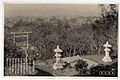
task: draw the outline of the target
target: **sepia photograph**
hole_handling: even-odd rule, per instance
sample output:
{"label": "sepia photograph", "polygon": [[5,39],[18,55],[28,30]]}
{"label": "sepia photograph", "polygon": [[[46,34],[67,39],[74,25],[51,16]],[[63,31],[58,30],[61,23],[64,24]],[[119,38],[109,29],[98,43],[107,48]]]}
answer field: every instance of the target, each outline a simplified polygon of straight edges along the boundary
{"label": "sepia photograph", "polygon": [[5,3],[4,6],[4,76],[41,76],[39,77],[46,76],[51,76],[53,77],[58,76],[83,77],[118,77],[118,14],[118,10],[119,4],[9,4]]}

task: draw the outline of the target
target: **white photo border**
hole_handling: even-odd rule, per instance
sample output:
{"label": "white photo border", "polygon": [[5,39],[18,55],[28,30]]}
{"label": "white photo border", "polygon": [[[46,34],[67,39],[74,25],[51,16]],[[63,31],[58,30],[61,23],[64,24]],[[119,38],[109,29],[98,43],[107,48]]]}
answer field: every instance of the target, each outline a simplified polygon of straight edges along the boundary
{"label": "white photo border", "polygon": [[[118,77],[50,77],[34,76],[4,76],[4,63],[3,65],[4,59],[3,61],[4,57],[3,59],[4,55],[4,4],[9,4],[7,3],[12,4],[118,4],[120,3],[120,1],[118,0],[38,0],[40,1],[36,0],[6,0],[2,1],[2,0],[0,2],[0,64],[1,62],[0,67],[0,71],[1,69],[0,74],[1,80],[22,80],[20,79],[26,80],[26,79],[28,80],[33,79],[31,80],[35,79],[39,79],[43,80],[41,79],[45,80],[43,79],[47,80],[51,79],[56,80],[60,80],[62,79],[69,80],[67,79],[71,80],[80,79],[85,80],[90,79],[88,80],[93,80],[93,79],[95,80],[100,79],[98,80],[102,79],[107,80],[107,79],[111,80],[115,80],[120,78],[119,73],[120,75],[120,71],[118,70]],[[118,27],[118,69],[120,68],[120,58],[119,60],[120,56],[119,54],[120,52],[120,38],[119,40],[120,31],[119,26],[120,28],[120,20],[119,20]],[[119,13],[119,19],[120,19],[120,11]],[[120,5],[119,4],[119,9],[120,9]]]}

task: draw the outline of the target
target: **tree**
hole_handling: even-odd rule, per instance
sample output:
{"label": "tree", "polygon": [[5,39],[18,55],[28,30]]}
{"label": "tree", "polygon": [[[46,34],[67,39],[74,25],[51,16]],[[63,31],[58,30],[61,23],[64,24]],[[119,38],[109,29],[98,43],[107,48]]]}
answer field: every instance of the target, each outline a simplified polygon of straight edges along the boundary
{"label": "tree", "polygon": [[117,8],[118,8],[116,4],[111,4],[107,5],[101,4],[99,6],[101,9],[101,13],[102,17],[98,20],[96,20],[93,24],[94,37],[94,41],[97,46],[98,50],[97,50],[100,55],[102,52],[101,48],[102,50],[102,45],[107,41],[108,41],[112,44],[114,49],[113,50],[113,55],[116,55],[117,51],[116,53],[117,49],[117,39],[118,25],[118,12]]}

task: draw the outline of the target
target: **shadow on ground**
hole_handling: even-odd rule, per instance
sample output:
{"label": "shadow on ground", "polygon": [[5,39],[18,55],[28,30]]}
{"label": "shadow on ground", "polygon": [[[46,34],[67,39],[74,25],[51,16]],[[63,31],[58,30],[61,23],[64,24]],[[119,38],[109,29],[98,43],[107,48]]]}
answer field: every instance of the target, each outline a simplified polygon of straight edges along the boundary
{"label": "shadow on ground", "polygon": [[37,70],[37,73],[33,75],[27,75],[30,76],[54,76],[48,72],[46,72],[37,68],[34,69]]}

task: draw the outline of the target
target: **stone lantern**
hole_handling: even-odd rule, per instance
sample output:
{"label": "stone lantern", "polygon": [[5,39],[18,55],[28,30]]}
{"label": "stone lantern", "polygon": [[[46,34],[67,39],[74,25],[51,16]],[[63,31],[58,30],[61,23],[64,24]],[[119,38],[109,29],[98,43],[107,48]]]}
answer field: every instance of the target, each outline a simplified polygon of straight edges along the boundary
{"label": "stone lantern", "polygon": [[109,57],[109,52],[112,50],[108,49],[113,46],[109,44],[107,40],[106,44],[102,45],[105,47],[104,52],[105,50],[105,55],[103,59],[102,60],[102,61],[107,62],[112,62],[112,60],[110,56]]}
{"label": "stone lantern", "polygon": [[63,65],[61,63],[61,55],[62,57],[61,52],[63,52],[59,47],[59,46],[58,44],[56,49],[54,49],[54,51],[56,54],[55,53],[56,61],[53,66],[54,71],[55,70],[64,68],[63,67]]}

